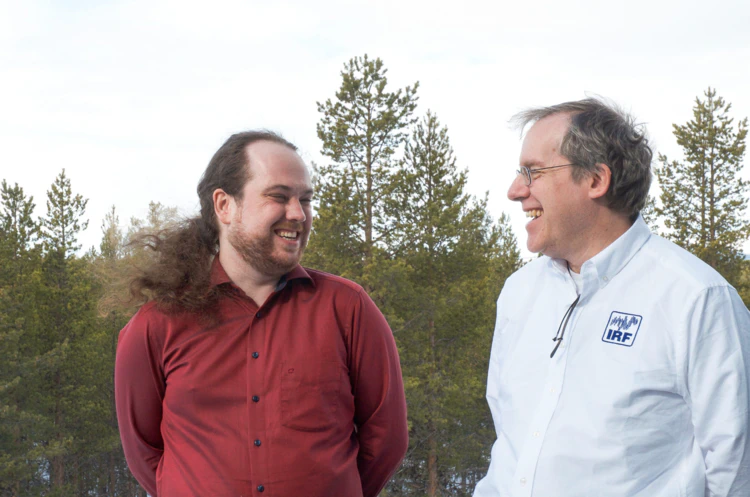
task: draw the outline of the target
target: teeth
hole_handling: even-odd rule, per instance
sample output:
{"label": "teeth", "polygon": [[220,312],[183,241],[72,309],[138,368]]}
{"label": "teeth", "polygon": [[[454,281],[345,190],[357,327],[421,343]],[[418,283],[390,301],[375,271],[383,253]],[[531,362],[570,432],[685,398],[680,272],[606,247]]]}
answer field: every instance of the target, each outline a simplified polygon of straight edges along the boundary
{"label": "teeth", "polygon": [[278,235],[284,238],[294,240],[297,236],[297,232],[291,231],[278,231]]}
{"label": "teeth", "polygon": [[536,218],[541,216],[543,212],[543,210],[539,209],[533,209],[526,212],[526,217],[532,218]]}

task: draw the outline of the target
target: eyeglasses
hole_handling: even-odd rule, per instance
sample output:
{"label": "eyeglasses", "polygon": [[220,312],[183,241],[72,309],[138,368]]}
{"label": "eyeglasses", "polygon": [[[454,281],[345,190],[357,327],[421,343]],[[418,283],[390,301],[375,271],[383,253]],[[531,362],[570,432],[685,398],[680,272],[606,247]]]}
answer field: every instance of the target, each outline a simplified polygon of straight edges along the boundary
{"label": "eyeglasses", "polygon": [[561,343],[563,339],[565,330],[567,326],[568,321],[580,299],[580,294],[578,296],[565,313],[555,336],[552,340],[557,343],[556,344],[550,355],[550,358],[553,358]]}
{"label": "eyeglasses", "polygon": [[536,173],[540,171],[554,169],[571,166],[575,166],[575,164],[566,164],[562,165],[546,167],[532,169],[526,166],[520,166],[520,169],[516,170],[517,175],[523,175],[526,182],[526,186],[530,186],[532,182],[532,173]]}

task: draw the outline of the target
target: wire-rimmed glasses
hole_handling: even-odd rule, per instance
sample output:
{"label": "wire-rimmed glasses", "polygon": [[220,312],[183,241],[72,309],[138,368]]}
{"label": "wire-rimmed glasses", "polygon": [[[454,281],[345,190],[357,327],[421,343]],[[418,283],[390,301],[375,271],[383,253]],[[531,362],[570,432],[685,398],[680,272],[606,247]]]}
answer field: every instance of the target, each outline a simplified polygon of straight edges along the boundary
{"label": "wire-rimmed glasses", "polygon": [[559,168],[571,166],[575,166],[575,164],[563,164],[565,165],[552,166],[532,169],[527,166],[520,166],[520,168],[516,170],[517,175],[522,175],[525,180],[526,186],[530,186],[532,182],[532,174],[541,171]]}

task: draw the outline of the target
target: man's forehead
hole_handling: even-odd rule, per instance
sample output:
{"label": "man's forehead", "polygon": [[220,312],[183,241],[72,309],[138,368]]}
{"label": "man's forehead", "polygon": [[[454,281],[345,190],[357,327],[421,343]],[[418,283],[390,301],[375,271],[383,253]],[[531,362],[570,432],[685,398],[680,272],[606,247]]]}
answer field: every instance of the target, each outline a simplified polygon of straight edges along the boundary
{"label": "man's forehead", "polygon": [[245,154],[250,163],[261,161],[277,160],[281,158],[285,158],[290,159],[295,158],[302,162],[302,160],[295,150],[286,145],[269,140],[260,140],[249,144],[245,148]]}
{"label": "man's forehead", "polygon": [[527,132],[524,138],[521,150],[521,165],[529,166],[538,165],[543,165],[544,161],[542,156],[550,154],[559,153],[562,143],[562,141],[568,130],[570,125],[570,114],[554,114],[545,117],[534,123]]}
{"label": "man's forehead", "polygon": [[561,139],[569,129],[571,122],[571,113],[556,113],[542,118],[535,122],[529,129],[526,136],[533,135],[537,135],[551,139]]}
{"label": "man's forehead", "polygon": [[311,185],[307,182],[294,185],[283,183],[277,183],[268,185],[264,187],[264,191],[279,191],[287,193],[313,194],[314,190]]}

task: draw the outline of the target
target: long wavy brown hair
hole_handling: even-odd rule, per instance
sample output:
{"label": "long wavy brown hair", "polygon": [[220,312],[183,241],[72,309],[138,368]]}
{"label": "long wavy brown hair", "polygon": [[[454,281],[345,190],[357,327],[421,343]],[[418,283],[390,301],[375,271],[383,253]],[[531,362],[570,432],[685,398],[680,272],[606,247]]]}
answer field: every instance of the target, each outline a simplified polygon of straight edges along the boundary
{"label": "long wavy brown hair", "polygon": [[128,284],[132,300],[143,302],[153,300],[163,310],[169,312],[205,312],[212,308],[220,294],[220,289],[210,287],[210,270],[212,261],[219,248],[219,231],[213,203],[213,194],[216,189],[220,189],[241,202],[244,185],[253,176],[246,152],[247,146],[258,141],[269,141],[281,144],[296,152],[297,147],[276,133],[265,130],[253,130],[234,134],[217,150],[204,172],[197,188],[200,205],[200,215],[183,221],[173,226],[155,233],[140,235],[130,242],[131,246],[143,248],[152,253],[147,262],[136,269]]}

